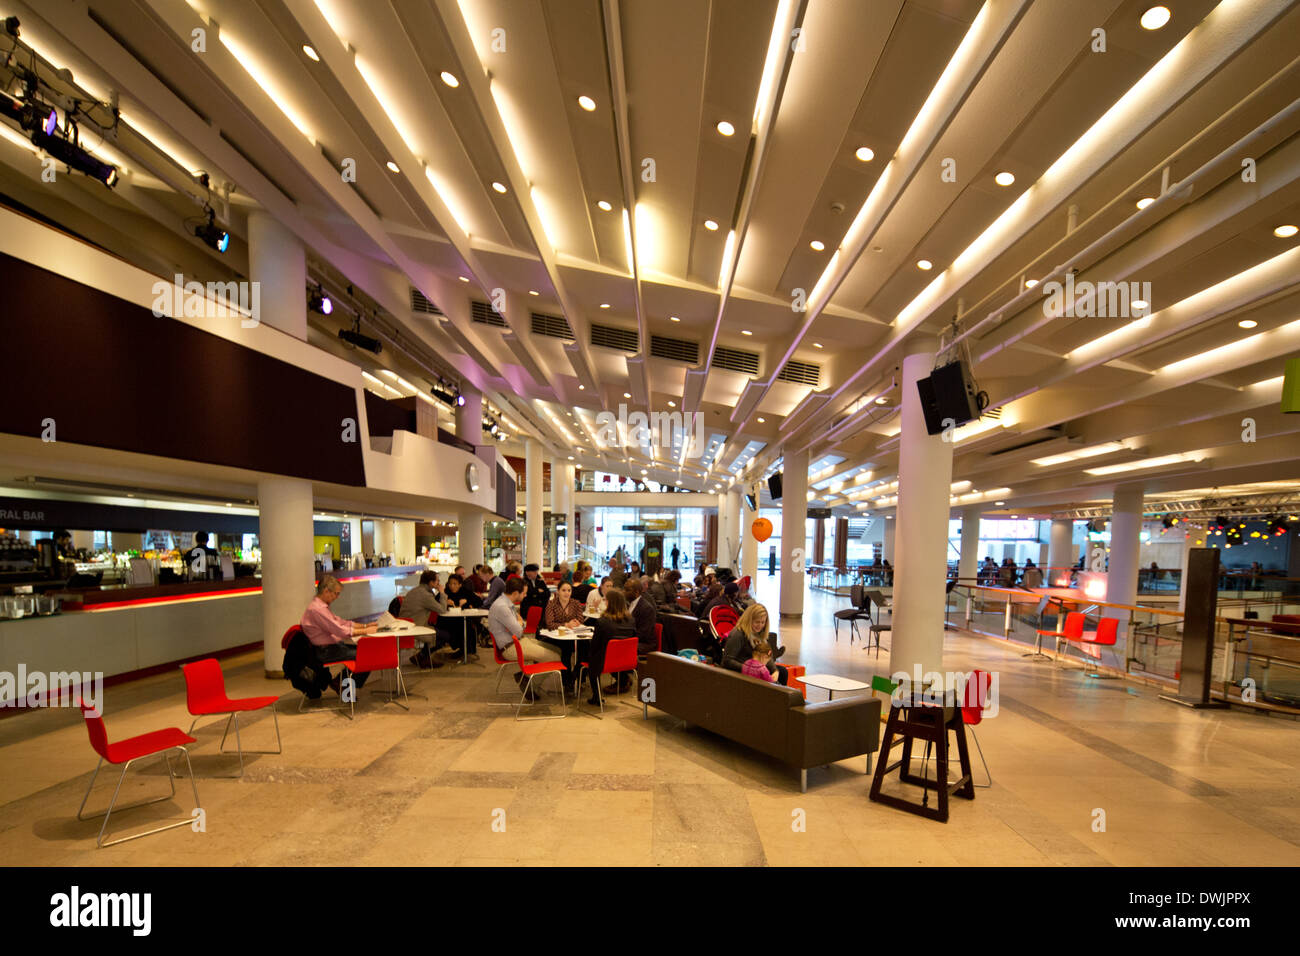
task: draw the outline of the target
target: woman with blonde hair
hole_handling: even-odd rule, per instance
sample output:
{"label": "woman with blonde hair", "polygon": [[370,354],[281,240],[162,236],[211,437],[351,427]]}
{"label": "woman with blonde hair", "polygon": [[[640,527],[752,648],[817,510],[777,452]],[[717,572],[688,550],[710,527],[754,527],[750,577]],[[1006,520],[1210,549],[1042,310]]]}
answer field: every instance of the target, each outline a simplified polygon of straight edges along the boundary
{"label": "woman with blonde hair", "polygon": [[760,644],[767,644],[775,648],[766,665],[768,671],[776,677],[777,682],[783,685],[788,684],[788,670],[774,662],[786,652],[783,647],[777,646],[774,634],[769,634],[769,615],[764,605],[756,603],[746,609],[727,636],[723,657],[723,667],[734,671],[743,672],[745,662],[751,659],[755,647]]}

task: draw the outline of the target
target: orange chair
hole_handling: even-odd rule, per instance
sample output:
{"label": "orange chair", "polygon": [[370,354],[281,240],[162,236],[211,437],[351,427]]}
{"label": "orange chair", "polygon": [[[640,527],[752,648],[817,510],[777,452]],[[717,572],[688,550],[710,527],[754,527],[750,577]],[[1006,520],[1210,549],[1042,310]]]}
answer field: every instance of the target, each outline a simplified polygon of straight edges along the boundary
{"label": "orange chair", "polygon": [[[549,673],[559,674],[567,670],[564,664],[557,661],[525,664],[522,646],[519,639],[512,638],[520,673],[528,678],[521,691],[521,697],[516,706],[515,720],[559,719],[567,716],[567,712],[556,715],[540,715],[524,718],[520,717],[520,711],[524,702],[528,698],[534,678]],[[560,683],[563,709],[565,706],[565,699],[562,677]],[[540,612],[540,608],[530,609],[530,618],[532,617],[531,610],[536,610]]]}
{"label": "orange chair", "polygon": [[[600,688],[601,678],[606,675],[613,675],[631,671],[633,675],[633,687],[637,686],[638,679],[637,666],[638,662],[636,637],[610,640],[606,646],[603,666],[599,674],[593,674],[591,679],[600,703],[601,711],[603,715],[603,693]],[[582,669],[589,666],[581,663],[579,670],[578,680],[575,686],[581,687]],[[581,694],[578,692],[578,706],[581,707]]]}
{"label": "orange chair", "polygon": [[168,751],[178,749],[184,754],[189,771],[195,800],[195,809],[200,809],[197,787],[185,745],[196,743],[195,739],[174,727],[143,734],[114,743],[109,742],[102,715],[94,715],[83,700],[79,702],[87,728],[91,745],[100,758],[77,814],[77,820],[88,820],[82,813],[104,761],[114,765],[123,764],[123,769],[112,799],[104,815],[104,820],[97,838],[97,847],[110,846],[170,829],[192,825],[194,816],[105,843],[104,835],[127,771],[133,762],[148,756],[162,753],[167,769],[167,775],[171,789],[170,794],[124,806],[119,809],[130,809],[172,799],[176,792]]}
{"label": "orange chair", "polygon": [[[395,674],[395,688],[389,700],[409,711],[409,701],[401,671],[397,642],[393,641],[390,635],[372,635],[359,638],[356,644],[356,660],[344,661],[345,668],[353,674],[392,670]],[[354,719],[356,694],[354,687],[351,695],[349,717]],[[399,689],[406,703],[399,702],[396,696]]]}
{"label": "orange chair", "polygon": [[806,674],[806,665],[780,665],[786,668],[788,676],[788,686],[799,691],[803,695],[806,701],[806,685],[799,679]]}
{"label": "orange chair", "polygon": [[250,753],[271,754],[282,754],[282,744],[275,705],[279,697],[267,696],[233,699],[227,697],[221,665],[214,657],[181,666],[186,684],[188,710],[194,718],[187,733],[191,733],[199,720],[204,716],[228,715],[219,748],[219,753],[227,753],[224,747],[232,722],[236,733],[239,773],[231,776],[242,777],[244,770],[242,744],[240,736],[239,714],[269,707],[272,711],[277,740],[277,750],[250,750]]}

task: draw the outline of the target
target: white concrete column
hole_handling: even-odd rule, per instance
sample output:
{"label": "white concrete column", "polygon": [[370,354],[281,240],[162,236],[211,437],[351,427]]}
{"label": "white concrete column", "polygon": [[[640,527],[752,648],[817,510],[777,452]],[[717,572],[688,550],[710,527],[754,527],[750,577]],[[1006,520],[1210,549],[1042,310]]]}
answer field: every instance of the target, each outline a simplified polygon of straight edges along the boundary
{"label": "white concrete column", "polygon": [[895,548],[892,634],[890,668],[893,673],[904,671],[912,678],[918,665],[922,674],[934,671],[942,672],[945,604],[947,536],[953,446],[940,435],[928,435],[916,384],[933,371],[935,342],[916,339],[908,344],[903,362],[900,392],[902,397],[899,454],[899,486],[894,533],[897,539]]}
{"label": "white concrete column", "polygon": [[753,522],[760,516],[757,510],[751,511],[745,506],[742,499],[737,512],[738,519],[741,556],[741,576],[750,576],[752,584],[751,589],[756,586],[758,571],[758,550],[759,544],[754,537],[751,529]]}
{"label": "white concrete column", "polygon": [[738,486],[727,493],[727,515],[726,536],[731,554],[731,566],[736,572],[739,577],[745,573],[741,569],[743,558],[743,546],[742,542],[744,505],[741,490]]}
{"label": "white concrete column", "polygon": [[393,555],[395,543],[394,521],[385,519],[375,519],[374,528],[375,551],[376,555]]}
{"label": "white concrete column", "polygon": [[395,521],[394,526],[393,561],[395,565],[412,563],[415,556],[415,521]]}
{"label": "white concrete column", "polygon": [[526,467],[525,564],[532,563],[540,565],[542,561],[544,528],[543,493],[543,460],[541,443],[534,439],[528,439],[526,443]]}
{"label": "white concrete column", "polygon": [[248,217],[249,279],[258,284],[260,320],[303,341],[307,340],[307,275],[305,249],[295,234],[268,213],[254,210]]}
{"label": "white concrete column", "polygon": [[312,483],[306,480],[285,478],[264,478],[258,483],[259,541],[262,557],[262,631],[264,647],[264,669],[268,677],[280,677],[283,659],[281,640],[286,630],[300,620],[315,592]]}
{"label": "white concrete column", "polygon": [[1068,571],[1064,570],[1074,566],[1077,561],[1073,546],[1074,523],[1073,519],[1053,519],[1050,534],[1048,563],[1053,569],[1050,573],[1045,575],[1045,582],[1051,586],[1068,586],[1069,580]]}
{"label": "white concrete column", "polygon": [[347,568],[363,567],[364,563],[360,560],[361,548],[361,517],[348,517],[346,521],[350,530],[350,542],[351,554],[345,559]]}
{"label": "white concrete column", "polygon": [[[960,551],[958,575],[963,581],[975,578],[978,572],[979,556],[979,540],[981,516],[981,505],[967,505],[961,511],[961,528]],[[974,584],[973,580],[968,583]]]}
{"label": "white concrete column", "polygon": [[[563,488],[563,518],[565,525],[565,534],[566,550],[563,559],[569,561],[571,568],[578,552],[576,532],[576,469],[572,463],[567,463],[560,468],[560,472]],[[554,472],[551,480],[555,481]]]}
{"label": "white concrete column", "polygon": [[484,563],[484,511],[467,508],[458,514],[457,522],[458,564],[464,565],[471,574],[476,566]]}
{"label": "white concrete column", "polygon": [[482,425],[482,395],[476,388],[464,380],[459,388],[464,402],[455,409],[457,437],[476,446],[484,444]]}
{"label": "white concrete column", "polygon": [[[1137,599],[1138,567],[1143,510],[1143,487],[1139,483],[1117,486],[1113,495],[1113,512],[1109,528],[1111,537],[1107,581],[1107,603],[1134,605]],[[1117,609],[1106,609],[1106,615],[1127,621],[1130,612]],[[1127,630],[1122,624],[1119,631],[1123,635]]]}
{"label": "white concrete column", "polygon": [[882,561],[888,561],[892,566],[895,562],[896,524],[896,519],[886,516],[881,519],[883,523],[882,536]]}
{"label": "white concrete column", "polygon": [[785,617],[801,617],[803,610],[803,602],[807,576],[804,569],[812,559],[806,552],[807,491],[809,458],[807,450],[796,453],[783,452],[782,532],[780,562],[780,616]]}
{"label": "white concrete column", "polygon": [[717,515],[718,542],[716,551],[717,557],[716,562],[719,567],[734,567],[733,542],[730,535],[731,518],[729,513],[730,509],[730,495],[726,492],[717,494]]}

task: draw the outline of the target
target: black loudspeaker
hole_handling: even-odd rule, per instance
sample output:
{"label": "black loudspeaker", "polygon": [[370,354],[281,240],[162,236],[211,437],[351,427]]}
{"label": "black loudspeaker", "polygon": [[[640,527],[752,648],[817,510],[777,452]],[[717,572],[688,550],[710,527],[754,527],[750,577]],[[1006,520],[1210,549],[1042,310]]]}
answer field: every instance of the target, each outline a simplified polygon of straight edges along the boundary
{"label": "black loudspeaker", "polygon": [[968,366],[964,361],[959,360],[935,369],[929,378],[917,381],[918,390],[928,433],[932,435],[942,433],[946,426],[956,427],[979,418],[981,409],[978,394]]}
{"label": "black loudspeaker", "polygon": [[782,496],[782,485],[783,473],[778,472],[769,477],[768,482],[768,486],[770,497],[774,500],[779,500]]}

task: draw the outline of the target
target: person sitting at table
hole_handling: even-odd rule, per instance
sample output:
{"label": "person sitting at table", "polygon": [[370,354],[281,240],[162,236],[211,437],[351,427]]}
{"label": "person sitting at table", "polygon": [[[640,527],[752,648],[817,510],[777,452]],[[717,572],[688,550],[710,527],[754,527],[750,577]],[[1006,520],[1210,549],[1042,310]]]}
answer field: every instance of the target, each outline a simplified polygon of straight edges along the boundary
{"label": "person sitting at table", "polygon": [[701,616],[702,620],[709,622],[713,608],[729,608],[739,617],[746,609],[740,605],[738,600],[740,588],[738,584],[733,581],[723,586],[720,593],[706,606]]}
{"label": "person sitting at table", "polygon": [[[364,624],[340,618],[329,607],[341,594],[343,586],[334,575],[326,574],[319,581],[314,599],[309,604],[300,621],[300,625],[322,664],[356,659],[355,637],[377,633],[378,624]],[[356,689],[362,687],[368,676],[368,671],[354,675]],[[337,674],[331,677],[330,686],[341,695],[341,680]]]}
{"label": "person sitting at table", "polygon": [[[769,623],[768,613],[764,605],[756,603],[745,611],[729,633],[725,644],[722,665],[729,670],[743,672],[745,662],[752,657],[754,648],[760,643],[773,644],[768,631]],[[777,682],[783,685],[788,685],[788,670],[769,659],[767,669],[776,676]],[[777,646],[772,654],[776,659],[784,654],[785,649]]]}
{"label": "person sitting at table", "polygon": [[465,566],[461,565],[457,565],[452,573],[460,577],[463,581],[466,576],[466,570]]}
{"label": "person sitting at table", "polygon": [[747,676],[754,677],[769,682],[774,682],[775,678],[767,666],[771,660],[772,650],[765,640],[753,646],[752,657],[744,662],[742,666],[742,673]]}
{"label": "person sitting at table", "polygon": [[[544,629],[553,630],[563,627],[572,629],[583,625],[583,605],[572,598],[572,586],[562,581],[557,588],[554,596],[546,605],[543,615]],[[572,678],[576,671],[574,652],[575,641],[556,641],[539,634],[539,640],[556,648],[561,654],[561,662],[565,664],[567,671],[562,675],[567,691],[573,690]]]}
{"label": "person sitting at table", "polygon": [[520,606],[522,614],[527,618],[528,610],[534,607],[544,608],[551,598],[550,590],[544,579],[540,575],[540,570],[538,565],[531,563],[524,567],[524,580],[526,588],[526,592]]}
{"label": "person sitting at table", "polygon": [[485,564],[482,571],[487,585],[485,594],[481,595],[483,607],[490,607],[504,590],[505,580],[500,576],[496,575],[490,565]]}
{"label": "person sitting at table", "polygon": [[614,589],[612,577],[606,576],[601,581],[598,589],[593,589],[588,595],[584,611],[584,617],[589,623],[601,617],[606,611],[608,594]]}
{"label": "person sitting at table", "polygon": [[[512,640],[518,640],[522,649],[525,662],[558,662],[561,656],[554,648],[542,643],[532,636],[523,636],[524,620],[517,611],[526,589],[523,579],[513,578],[507,581],[503,593],[489,609],[487,624],[489,632],[501,658],[512,661],[517,660]],[[521,688],[527,684],[521,672],[516,672],[514,676]]]}
{"label": "person sitting at table", "polygon": [[[611,588],[606,599],[605,613],[594,623],[592,640],[586,642],[584,662],[588,665],[592,691],[588,703],[599,706],[600,700],[597,690],[599,678],[603,672],[606,648],[611,640],[636,636],[634,621],[628,610],[625,592]],[[610,581],[607,577],[601,586]]]}
{"label": "person sitting at table", "polygon": [[[436,627],[438,633],[435,649],[446,646],[455,654],[466,655],[463,640],[468,636],[470,643],[467,657],[472,660],[477,658],[477,635],[481,626],[479,618],[446,619],[439,617]],[[443,595],[448,610],[477,610],[482,608],[484,602],[456,575],[449,575]]]}
{"label": "person sitting at table", "polygon": [[1026,559],[1025,565],[1022,576],[1022,583],[1027,588],[1038,588],[1042,586],[1043,580],[1042,572],[1031,559]]}
{"label": "person sitting at table", "polygon": [[590,580],[592,573],[591,566],[584,562],[579,562],[575,568],[573,583],[573,598],[581,603],[585,604],[589,595],[594,587]]}
{"label": "person sitting at table", "polygon": [[692,612],[699,618],[707,623],[707,609],[723,596],[724,590],[723,586],[715,581],[704,590],[703,594],[697,593],[692,600]]}
{"label": "person sitting at table", "polygon": [[630,577],[625,583],[622,590],[628,602],[629,610],[633,617],[638,641],[638,654],[643,656],[658,650],[658,641],[655,634],[655,625],[657,621],[657,612],[652,602],[644,595],[641,583],[638,579]]}
{"label": "person sitting at table", "polygon": [[[480,564],[475,566],[472,574],[467,578],[462,578],[464,585],[472,592],[478,595],[486,595],[488,588],[488,574],[484,573],[484,565]],[[490,574],[490,567],[487,572]]]}
{"label": "person sitting at table", "polygon": [[658,610],[669,613],[680,610],[677,604],[678,584],[681,576],[679,571],[671,570],[662,575],[662,580],[653,580],[648,589],[648,594]]}
{"label": "person sitting at table", "polygon": [[[439,615],[447,613],[448,607],[439,584],[439,576],[437,572],[427,570],[421,573],[418,584],[407,592],[402,599],[400,616],[409,619],[418,627],[428,627],[431,614]],[[411,663],[423,669],[431,669],[443,666],[442,662],[433,660],[430,652],[436,650],[442,643],[423,641],[418,653],[410,658]]]}
{"label": "person sitting at table", "polygon": [[751,579],[749,575],[745,575],[736,582],[739,589],[736,599],[737,606],[743,611],[756,602],[750,591],[751,583]]}

